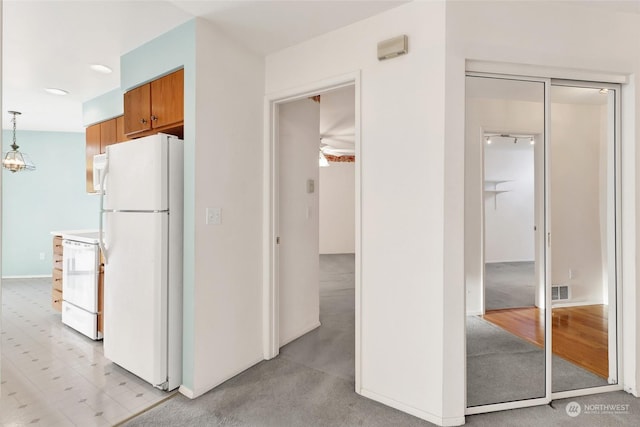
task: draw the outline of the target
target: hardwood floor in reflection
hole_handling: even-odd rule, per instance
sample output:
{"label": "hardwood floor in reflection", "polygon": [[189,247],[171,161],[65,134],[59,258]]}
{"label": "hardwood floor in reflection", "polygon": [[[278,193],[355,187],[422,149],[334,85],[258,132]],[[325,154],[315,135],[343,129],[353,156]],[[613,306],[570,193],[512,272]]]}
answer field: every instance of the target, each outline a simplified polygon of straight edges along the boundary
{"label": "hardwood floor in reflection", "polygon": [[[608,368],[608,305],[589,305],[587,306],[552,308],[552,331],[553,353],[597,375],[606,379],[609,373]],[[487,311],[483,318],[488,321],[539,347],[544,347],[544,312],[535,307],[493,310]]]}

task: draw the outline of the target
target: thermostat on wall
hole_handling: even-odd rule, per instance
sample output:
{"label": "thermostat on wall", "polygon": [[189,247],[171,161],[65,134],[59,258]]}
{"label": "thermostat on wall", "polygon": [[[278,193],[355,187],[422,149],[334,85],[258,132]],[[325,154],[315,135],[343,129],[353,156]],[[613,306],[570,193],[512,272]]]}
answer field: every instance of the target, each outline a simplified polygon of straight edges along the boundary
{"label": "thermostat on wall", "polygon": [[379,42],[377,47],[378,57],[379,60],[384,60],[392,58],[401,55],[408,53],[408,38],[405,34],[400,36],[396,37]]}

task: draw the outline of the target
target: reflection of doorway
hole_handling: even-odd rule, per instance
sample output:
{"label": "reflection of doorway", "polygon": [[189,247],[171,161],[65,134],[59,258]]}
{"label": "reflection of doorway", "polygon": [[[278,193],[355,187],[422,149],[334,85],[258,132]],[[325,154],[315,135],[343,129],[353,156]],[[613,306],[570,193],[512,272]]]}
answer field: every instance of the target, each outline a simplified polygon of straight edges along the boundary
{"label": "reflection of doorway", "polygon": [[485,133],[483,162],[484,176],[484,301],[485,311],[510,308],[531,307],[536,306],[536,250],[534,229],[535,203],[535,142],[533,134],[519,133]]}

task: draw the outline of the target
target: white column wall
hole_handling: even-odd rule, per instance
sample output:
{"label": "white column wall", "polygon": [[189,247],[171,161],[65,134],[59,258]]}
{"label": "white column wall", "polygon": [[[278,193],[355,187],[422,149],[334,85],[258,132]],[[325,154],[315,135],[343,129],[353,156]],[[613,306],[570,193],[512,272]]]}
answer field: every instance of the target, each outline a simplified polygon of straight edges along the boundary
{"label": "white column wall", "polygon": [[[264,64],[261,58],[229,39],[208,22],[198,19],[196,33],[196,56],[195,209],[195,284],[193,299],[194,344],[193,385],[190,397],[198,396],[256,363],[262,359],[262,253],[261,248],[262,212],[262,139],[264,79]],[[221,207],[221,225],[205,225],[205,211],[207,207]]]}
{"label": "white column wall", "polygon": [[[269,93],[311,84],[330,77],[361,70],[361,102],[362,284],[360,299],[361,315],[361,394],[436,423],[459,423],[463,421],[463,409],[458,407],[457,418],[451,420],[443,417],[443,298],[443,287],[444,111],[444,3],[414,2],[268,56],[266,62],[266,88]],[[407,55],[381,62],[376,57],[377,42],[402,34],[408,35],[410,48]]]}

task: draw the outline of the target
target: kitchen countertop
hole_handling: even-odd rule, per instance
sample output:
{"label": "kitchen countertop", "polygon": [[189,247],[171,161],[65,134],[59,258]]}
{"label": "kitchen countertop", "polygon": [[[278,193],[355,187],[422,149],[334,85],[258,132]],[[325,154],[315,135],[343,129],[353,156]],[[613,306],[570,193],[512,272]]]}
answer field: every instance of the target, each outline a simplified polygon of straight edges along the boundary
{"label": "kitchen countertop", "polygon": [[77,230],[57,231],[53,231],[50,233],[54,236],[59,236],[64,239],[78,241],[86,243],[94,244],[98,244],[99,240],[99,231],[94,229],[86,229],[84,230]]}

